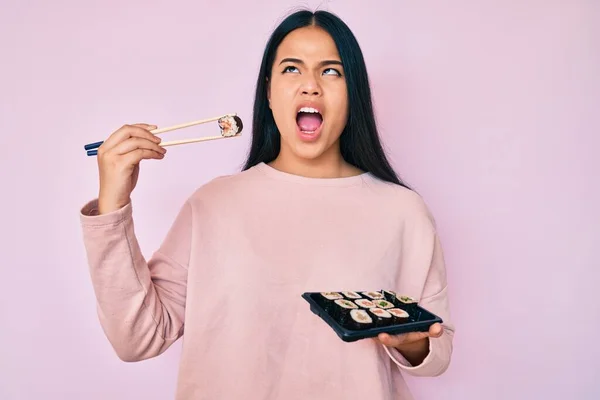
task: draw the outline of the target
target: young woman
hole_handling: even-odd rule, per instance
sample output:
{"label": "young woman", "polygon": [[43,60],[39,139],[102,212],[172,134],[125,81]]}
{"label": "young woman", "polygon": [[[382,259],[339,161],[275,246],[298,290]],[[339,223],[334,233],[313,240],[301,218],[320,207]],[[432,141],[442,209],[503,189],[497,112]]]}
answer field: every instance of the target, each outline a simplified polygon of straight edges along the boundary
{"label": "young woman", "polygon": [[[346,25],[331,13],[300,11],[283,20],[266,46],[258,79],[254,109],[252,146],[243,172],[214,179],[198,189],[185,202],[160,248],[146,261],[136,240],[130,195],[135,186],[141,159],[162,159],[166,152],[148,124],[126,125],[112,134],[98,150],[100,194],[81,209],[82,228],[102,327],[121,360],[136,361],[158,356],[183,335],[183,344],[176,399],[284,399],[343,398],[410,399],[401,372],[424,377],[444,373],[450,362],[454,329],[450,320],[444,260],[434,221],[422,199],[398,179],[383,153],[374,119],[366,67],[357,41]],[[300,294],[310,291],[377,290],[386,288],[418,299],[421,305],[440,316],[445,324],[432,326],[429,332],[374,338],[350,343],[342,342],[328,326],[312,313]]]}

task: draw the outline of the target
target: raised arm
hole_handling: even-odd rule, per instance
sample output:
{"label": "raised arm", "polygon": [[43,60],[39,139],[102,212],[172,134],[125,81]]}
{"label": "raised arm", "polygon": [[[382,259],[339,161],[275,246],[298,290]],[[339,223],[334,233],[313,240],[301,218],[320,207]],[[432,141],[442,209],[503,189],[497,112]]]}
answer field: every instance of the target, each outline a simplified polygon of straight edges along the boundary
{"label": "raised arm", "polygon": [[156,356],[164,351],[183,334],[187,273],[191,241],[192,208],[188,201],[184,204],[161,246],[147,262],[144,258],[135,234],[130,195],[137,182],[140,160],[145,159],[162,159],[165,151],[157,145],[160,140],[147,130],[153,126],[142,124],[124,126],[112,134],[98,150],[98,160],[100,179],[99,197],[81,208],[80,218],[91,278],[97,300],[98,315],[104,332],[120,358],[126,361],[137,361]]}

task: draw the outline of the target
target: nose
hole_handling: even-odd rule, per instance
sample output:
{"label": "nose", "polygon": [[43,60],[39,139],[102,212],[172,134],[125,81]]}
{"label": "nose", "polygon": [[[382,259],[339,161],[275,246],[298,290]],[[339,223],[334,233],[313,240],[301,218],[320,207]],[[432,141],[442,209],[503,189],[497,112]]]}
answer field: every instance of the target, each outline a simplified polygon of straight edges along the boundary
{"label": "nose", "polygon": [[301,91],[303,95],[316,96],[317,96],[321,95],[322,91],[320,86],[317,80],[311,75],[306,75],[306,78],[302,81]]}

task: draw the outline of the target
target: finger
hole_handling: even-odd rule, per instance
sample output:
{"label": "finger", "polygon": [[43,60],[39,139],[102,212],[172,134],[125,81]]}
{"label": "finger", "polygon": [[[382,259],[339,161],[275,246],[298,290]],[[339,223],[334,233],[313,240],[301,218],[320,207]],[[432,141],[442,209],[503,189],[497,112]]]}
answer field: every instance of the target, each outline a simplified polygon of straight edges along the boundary
{"label": "finger", "polygon": [[135,123],[137,124],[132,124],[130,125],[140,127],[149,131],[156,129],[157,129],[157,126],[155,125],[144,123]]}
{"label": "finger", "polygon": [[99,150],[105,152],[116,146],[119,143],[132,137],[141,137],[159,143],[160,139],[149,131],[155,129],[156,125],[142,124],[135,124],[133,125],[124,125],[116,131],[108,138],[104,142],[100,147]]}
{"label": "finger", "polygon": [[137,123],[139,124],[132,124],[132,126],[139,127],[146,130],[152,134],[154,136],[152,137],[157,137],[152,132],[152,131],[157,129],[158,127],[156,125],[141,123]]}
{"label": "finger", "polygon": [[424,339],[429,336],[429,332],[411,332],[406,334],[396,335],[391,335],[383,333],[378,336],[379,341],[383,344],[389,347],[396,347],[403,344],[411,343],[419,341]]}
{"label": "finger", "polygon": [[120,143],[112,149],[111,148],[110,153],[120,155],[125,154],[137,149],[145,149],[154,151],[158,153],[162,154],[166,153],[166,149],[160,146],[156,143],[145,138],[136,137],[132,137]]}
{"label": "finger", "polygon": [[164,154],[159,153],[155,151],[143,148],[139,148],[129,152],[123,155],[124,161],[127,165],[134,165],[138,164],[141,160],[146,159],[160,159],[164,158]]}
{"label": "finger", "polygon": [[439,323],[434,323],[429,329],[429,337],[435,338],[439,338],[443,333],[443,326]]}

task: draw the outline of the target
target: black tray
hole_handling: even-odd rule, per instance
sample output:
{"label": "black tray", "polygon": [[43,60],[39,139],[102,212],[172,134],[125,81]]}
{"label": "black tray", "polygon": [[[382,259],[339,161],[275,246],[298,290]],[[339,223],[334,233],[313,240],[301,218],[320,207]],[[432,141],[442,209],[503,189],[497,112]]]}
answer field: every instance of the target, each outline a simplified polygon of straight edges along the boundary
{"label": "black tray", "polygon": [[[397,334],[412,332],[426,332],[433,323],[443,323],[442,319],[420,306],[416,302],[410,303],[403,302],[398,299],[403,297],[391,291],[380,290],[381,291],[360,291],[348,292],[358,294],[360,298],[345,295],[345,291],[331,292],[342,296],[340,300],[352,302],[360,310],[364,310],[373,319],[371,324],[361,324],[354,322],[350,315],[351,309],[347,309],[324,297],[321,292],[306,292],[301,295],[310,305],[311,311],[327,323],[344,342],[352,342],[363,339],[377,337],[380,333]],[[386,301],[393,304],[394,308],[404,310],[409,314],[408,318],[398,318],[394,315],[390,318],[378,318],[365,307],[358,306],[356,300],[366,299],[372,301],[376,301],[364,293],[378,293]],[[375,309],[380,308],[378,305]]]}

